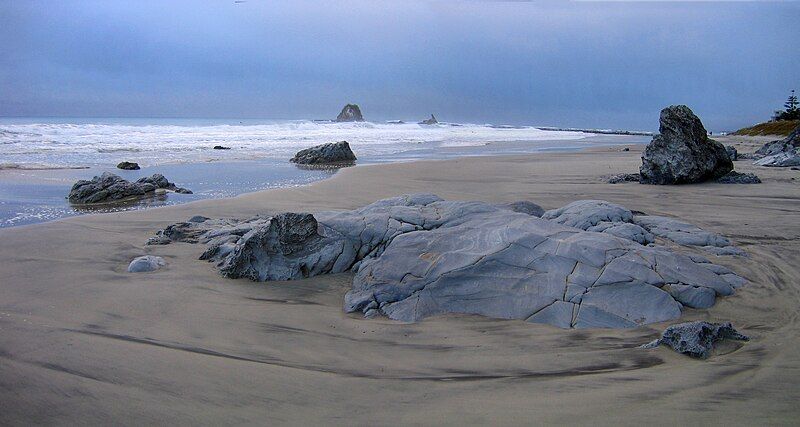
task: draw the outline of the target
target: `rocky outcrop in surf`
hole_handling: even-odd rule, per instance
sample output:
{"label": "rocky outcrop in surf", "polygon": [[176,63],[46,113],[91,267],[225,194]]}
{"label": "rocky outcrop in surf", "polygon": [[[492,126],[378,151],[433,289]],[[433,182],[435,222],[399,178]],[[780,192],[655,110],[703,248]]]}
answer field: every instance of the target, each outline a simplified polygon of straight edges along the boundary
{"label": "rocky outcrop in surf", "polygon": [[327,143],[299,151],[289,162],[306,165],[353,164],[357,159],[346,140],[334,143]]}
{"label": "rocky outcrop in surf", "polygon": [[337,117],[335,121],[338,122],[357,122],[364,121],[360,108],[357,104],[346,104],[343,108]]}
{"label": "rocky outcrop in surf", "polygon": [[359,312],[368,317],[382,315],[399,321],[416,321],[438,314],[464,313],[550,324],[565,328],[611,327],[624,328],[679,318],[683,307],[707,308],[718,297],[732,294],[745,280],[728,269],[696,256],[685,255],[676,249],[651,244],[657,236],[635,221],[639,217],[623,207],[604,201],[580,201],[545,213],[540,219],[529,204],[494,205],[482,202],[445,201],[431,194],[416,194],[382,200],[362,208],[346,212],[296,213],[257,217],[246,220],[213,219],[175,224],[160,231],[147,243],[168,244],[175,241],[205,244],[206,248],[200,258],[214,262],[224,277],[244,277],[257,281],[290,280],[348,271],[356,272],[351,289],[345,297],[344,307],[347,312]]}
{"label": "rocky outcrop in surf", "polygon": [[67,198],[71,204],[94,204],[122,202],[152,195],[159,189],[174,191],[178,193],[191,194],[190,190],[178,187],[169,181],[161,174],[155,174],[149,177],[144,177],[132,183],[108,171],[99,176],[95,176],[92,180],[80,180],[73,185]]}
{"label": "rocky outcrop in surf", "polygon": [[428,125],[432,125],[440,123],[438,121],[432,113],[431,116],[429,119],[427,119],[420,122],[419,123],[419,124]]}
{"label": "rocky outcrop in surf", "polygon": [[140,168],[141,167],[137,164],[139,163],[124,161],[117,164],[117,168],[119,169],[126,170],[139,170]]}

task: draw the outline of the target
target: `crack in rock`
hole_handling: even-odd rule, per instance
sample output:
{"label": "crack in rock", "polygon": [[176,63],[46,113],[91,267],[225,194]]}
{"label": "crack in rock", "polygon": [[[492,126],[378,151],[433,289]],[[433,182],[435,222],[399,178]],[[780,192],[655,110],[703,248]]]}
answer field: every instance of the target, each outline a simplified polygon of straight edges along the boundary
{"label": "crack in rock", "polygon": [[[244,221],[216,219],[178,223],[158,232],[149,244],[180,242],[205,244],[207,248],[201,258],[215,263],[223,276],[233,278],[245,277],[256,281],[291,280],[351,270],[355,273],[351,290],[344,296],[345,311],[362,313],[367,317],[383,315],[395,320],[411,322],[446,313],[476,314],[496,318],[526,320],[565,328],[630,327],[679,318],[683,307],[709,308],[719,296],[729,295],[746,281],[727,268],[713,264],[707,259],[654,244],[648,235],[665,236],[662,217],[634,216],[629,209],[603,201],[581,200],[537,217],[535,208],[518,212],[505,205],[466,201],[445,201],[431,194],[414,194],[382,200],[356,210],[343,212],[295,213],[255,217]],[[669,229],[695,235],[691,242],[732,247],[726,238],[669,218],[682,226]],[[626,228],[629,232],[609,232]]]}

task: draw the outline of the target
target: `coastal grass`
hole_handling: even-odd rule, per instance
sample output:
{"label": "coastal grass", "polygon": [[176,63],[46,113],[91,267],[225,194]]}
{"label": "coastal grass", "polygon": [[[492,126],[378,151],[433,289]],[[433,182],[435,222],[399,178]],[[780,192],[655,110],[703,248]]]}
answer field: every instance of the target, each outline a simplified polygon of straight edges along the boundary
{"label": "coastal grass", "polygon": [[777,121],[773,121],[761,123],[756,125],[738,130],[732,134],[736,135],[745,135],[750,136],[769,135],[788,136],[796,127],[800,125],[800,120],[781,120]]}

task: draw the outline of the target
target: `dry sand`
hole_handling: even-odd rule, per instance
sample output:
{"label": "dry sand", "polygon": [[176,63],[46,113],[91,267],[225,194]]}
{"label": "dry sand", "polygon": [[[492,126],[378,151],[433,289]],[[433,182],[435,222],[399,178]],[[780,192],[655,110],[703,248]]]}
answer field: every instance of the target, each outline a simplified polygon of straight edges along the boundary
{"label": "dry sand", "polygon": [[[309,424],[313,422],[343,425],[430,424],[684,424],[797,424],[800,416],[800,327],[797,310],[800,303],[800,172],[759,168],[762,185],[701,184],[675,187],[604,183],[604,175],[637,171],[640,146],[628,152],[611,147],[587,152],[391,164],[350,168],[314,185],[143,211],[77,217],[50,223],[0,230],[0,424]],[[606,199],[650,214],[673,215],[728,236],[752,255],[748,258],[714,258],[753,282],[708,310],[686,310],[682,319],[728,320],[753,339],[749,343],[724,345],[713,359],[698,362],[665,349],[643,350],[635,347],[656,337],[664,324],[629,330],[563,330],[549,326],[468,316],[444,316],[406,325],[383,319],[366,320],[343,312],[342,301],[352,277],[346,273],[293,282],[256,283],[222,278],[210,264],[198,260],[201,246],[181,244],[145,248],[145,240],[158,228],[194,215],[243,217],[258,213],[354,208],[385,197],[411,192],[432,192],[449,199],[472,199],[496,202],[526,199],[551,209],[581,198]],[[146,253],[164,256],[169,266],[154,273],[132,274],[124,272],[130,259]],[[753,171],[748,161],[736,162],[737,171]]]}

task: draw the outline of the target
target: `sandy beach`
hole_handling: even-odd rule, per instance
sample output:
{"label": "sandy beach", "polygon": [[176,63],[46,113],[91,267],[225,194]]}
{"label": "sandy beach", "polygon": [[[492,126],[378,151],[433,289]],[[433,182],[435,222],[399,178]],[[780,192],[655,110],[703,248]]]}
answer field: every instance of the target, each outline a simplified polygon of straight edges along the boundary
{"label": "sandy beach", "polygon": [[[796,310],[800,299],[800,236],[798,171],[754,167],[747,161],[736,162],[736,171],[758,173],[763,185],[704,184],[673,186],[605,183],[604,176],[638,170],[641,145],[626,151],[610,147],[578,152],[423,161],[347,168],[327,180],[301,187],[272,190],[149,210],[75,217],[48,223],[0,229],[0,424],[297,424],[370,425],[409,424],[636,424],[789,425],[797,423],[800,373],[800,327]],[[447,199],[505,202],[527,199],[550,209],[585,198],[608,200],[650,214],[676,216],[730,238],[751,256],[713,258],[751,281],[707,310],[685,309],[682,320],[730,321],[752,341],[724,344],[710,360],[696,361],[663,348],[645,351],[636,347],[655,338],[666,324],[621,330],[565,330],[545,325],[461,315],[439,316],[412,325],[345,314],[341,306],[352,276],[344,273],[299,281],[259,283],[222,278],[212,265],[197,259],[203,249],[195,245],[144,246],[145,240],[158,229],[191,216],[246,217],[255,214],[356,208],[388,196],[427,191]],[[129,260],[145,253],[164,257],[169,265],[155,272],[135,275],[125,272]]]}

